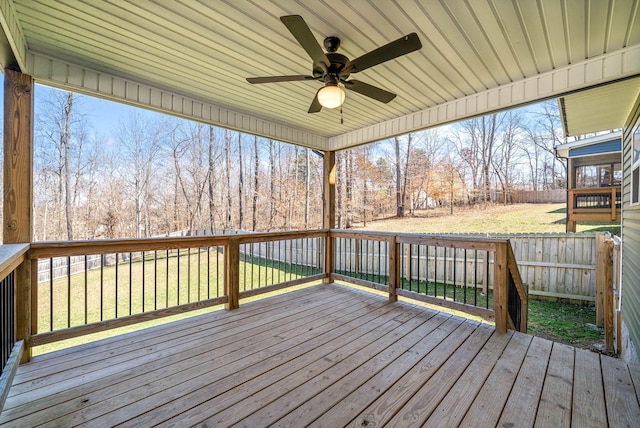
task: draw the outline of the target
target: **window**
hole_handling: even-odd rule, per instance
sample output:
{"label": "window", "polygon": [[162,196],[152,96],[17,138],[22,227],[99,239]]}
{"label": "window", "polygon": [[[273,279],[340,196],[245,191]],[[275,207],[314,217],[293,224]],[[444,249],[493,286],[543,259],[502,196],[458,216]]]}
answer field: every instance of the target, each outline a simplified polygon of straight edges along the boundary
{"label": "window", "polygon": [[631,172],[631,205],[635,205],[640,204],[640,120],[639,120],[633,132],[632,138],[633,150],[632,157],[633,155],[633,162]]}
{"label": "window", "polygon": [[613,164],[589,165],[576,167],[576,188],[616,187],[621,185],[622,174],[620,162]]}

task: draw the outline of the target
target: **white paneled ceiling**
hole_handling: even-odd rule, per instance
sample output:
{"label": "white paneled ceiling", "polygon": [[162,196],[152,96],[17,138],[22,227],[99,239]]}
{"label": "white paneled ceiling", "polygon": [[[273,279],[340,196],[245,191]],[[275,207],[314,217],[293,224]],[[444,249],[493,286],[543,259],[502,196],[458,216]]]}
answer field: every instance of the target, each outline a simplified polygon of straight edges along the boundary
{"label": "white paneled ceiling", "polygon": [[[1,48],[14,54],[4,65],[20,68],[40,82],[324,150],[335,150],[571,92],[640,74],[640,0],[593,1],[575,0],[327,0],[321,1],[255,0],[1,0],[1,24],[7,39]],[[249,85],[246,77],[311,73],[311,60],[278,17],[293,14],[302,15],[321,45],[325,36],[339,36],[342,42],[339,52],[352,59],[414,31],[419,35],[423,49],[351,76],[398,95],[387,105],[348,90],[341,121],[339,110],[326,110],[313,114],[306,113],[320,82],[310,81]]]}

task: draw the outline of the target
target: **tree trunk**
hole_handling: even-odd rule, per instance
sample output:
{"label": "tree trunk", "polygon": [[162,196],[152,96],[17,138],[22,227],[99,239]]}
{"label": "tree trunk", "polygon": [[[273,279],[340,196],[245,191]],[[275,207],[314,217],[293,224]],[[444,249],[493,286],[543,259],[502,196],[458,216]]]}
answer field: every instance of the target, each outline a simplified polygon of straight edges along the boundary
{"label": "tree trunk", "polygon": [[304,221],[305,225],[305,229],[309,229],[309,217],[310,203],[309,199],[310,187],[310,168],[309,149],[305,149],[305,173],[306,171],[305,178],[305,217]]}
{"label": "tree trunk", "polygon": [[273,223],[275,215],[275,180],[276,170],[275,163],[274,144],[275,144],[273,140],[269,140],[269,152],[270,174],[270,204],[269,215],[268,230],[273,230]]}
{"label": "tree trunk", "polygon": [[400,154],[400,141],[398,137],[394,137],[395,147],[395,173],[396,195],[396,214],[398,218],[404,217],[404,202],[402,197],[401,188],[401,177]]}
{"label": "tree trunk", "polygon": [[257,226],[257,204],[258,200],[259,168],[258,143],[258,139],[257,136],[254,136],[254,156],[255,154],[254,163],[254,184],[252,206],[252,230],[256,232]]}
{"label": "tree trunk", "polygon": [[231,137],[228,131],[225,130],[225,144],[226,172],[225,170],[226,178],[226,187],[227,201],[226,208],[225,225],[225,229],[230,229],[233,227],[232,220],[232,207],[231,184],[231,161],[230,156],[231,152],[230,145],[230,141]]}
{"label": "tree trunk", "polygon": [[211,233],[215,234],[216,225],[215,222],[215,206],[214,183],[213,181],[215,176],[214,159],[214,126],[209,126],[208,155],[208,185],[209,207],[209,224],[211,229]]}
{"label": "tree trunk", "polygon": [[242,133],[238,133],[238,146],[239,166],[238,196],[239,200],[238,202],[239,206],[238,215],[238,227],[241,231],[243,228],[243,212],[244,208],[243,199],[243,175],[244,173],[243,168],[242,145],[241,137]]}
{"label": "tree trunk", "polygon": [[63,137],[61,143],[64,153],[64,186],[65,208],[67,239],[69,240],[73,240],[73,221],[72,216],[73,204],[71,198],[70,156],[71,130],[71,120],[73,105],[73,93],[68,92],[64,109],[64,128]]}

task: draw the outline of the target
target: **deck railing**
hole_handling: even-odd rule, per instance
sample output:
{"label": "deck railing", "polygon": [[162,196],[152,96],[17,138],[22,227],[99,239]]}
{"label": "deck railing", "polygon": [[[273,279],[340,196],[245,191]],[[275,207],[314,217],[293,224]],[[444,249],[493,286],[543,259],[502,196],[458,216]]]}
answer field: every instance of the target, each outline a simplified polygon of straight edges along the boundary
{"label": "deck railing", "polygon": [[[193,310],[223,304],[232,309],[237,307],[239,299],[318,279],[324,278],[322,259],[325,231],[266,234],[101,241],[46,242],[32,244],[30,255],[32,261],[32,344],[39,345]],[[37,267],[46,265],[52,271],[42,276]],[[83,266],[78,267],[77,258],[84,259]],[[72,271],[71,257],[75,258],[75,266]]]}
{"label": "deck railing", "polygon": [[24,346],[24,340],[18,330],[17,321],[17,312],[22,312],[23,308],[19,308],[22,297],[16,287],[16,279],[22,274],[17,274],[18,269],[23,269],[29,244],[13,244],[0,246],[0,410],[1,412],[14,376],[21,359]]}
{"label": "deck railing", "polygon": [[364,232],[352,231],[331,231],[330,236],[333,241],[334,255],[332,278],[388,292],[391,300],[395,300],[399,296],[462,311],[495,320],[498,330],[506,331],[507,327],[526,332],[527,292],[521,279],[509,240],[500,239]]}
{"label": "deck railing", "polygon": [[621,208],[621,187],[607,187],[605,188],[596,188],[574,189],[569,189],[570,213],[581,214],[596,214],[602,212],[615,218],[617,210],[619,212]]}
{"label": "deck railing", "polygon": [[[240,299],[309,282],[342,280],[388,292],[390,300],[395,301],[399,297],[436,304],[495,319],[497,331],[504,331],[508,328],[526,330],[526,291],[520,279],[508,240],[326,230],[169,238],[32,243],[29,253],[32,280],[28,283],[31,305],[31,334],[29,343],[35,346],[193,310],[223,304],[228,309],[238,308]],[[57,274],[37,272],[39,265],[58,270]]]}

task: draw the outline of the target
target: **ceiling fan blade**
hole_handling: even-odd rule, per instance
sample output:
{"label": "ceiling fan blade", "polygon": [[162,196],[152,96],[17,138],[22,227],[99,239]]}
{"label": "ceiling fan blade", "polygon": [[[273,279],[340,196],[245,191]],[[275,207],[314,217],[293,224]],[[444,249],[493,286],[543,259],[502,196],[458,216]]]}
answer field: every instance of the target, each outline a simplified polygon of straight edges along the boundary
{"label": "ceiling fan blade", "polygon": [[388,103],[396,97],[396,94],[387,91],[377,87],[360,81],[354,80],[344,81],[343,82],[346,88],[356,92],[374,99],[383,103]]}
{"label": "ceiling fan blade", "polygon": [[285,82],[292,81],[315,80],[317,79],[313,76],[301,75],[290,75],[286,76],[278,76],[256,77],[252,77],[245,79],[250,83],[254,84],[265,83]]}
{"label": "ceiling fan blade", "polygon": [[300,15],[289,15],[280,17],[281,20],[298,42],[305,50],[311,58],[315,64],[319,65],[326,71],[331,63],[304,20]]}
{"label": "ceiling fan blade", "polygon": [[347,63],[344,70],[352,73],[356,73],[398,57],[420,49],[422,45],[416,33],[411,33],[399,39],[389,43],[365,54]]}
{"label": "ceiling fan blade", "polygon": [[309,108],[308,113],[316,113],[321,111],[322,107],[318,99],[318,95],[319,91],[323,88],[320,88],[316,93],[314,98]]}

